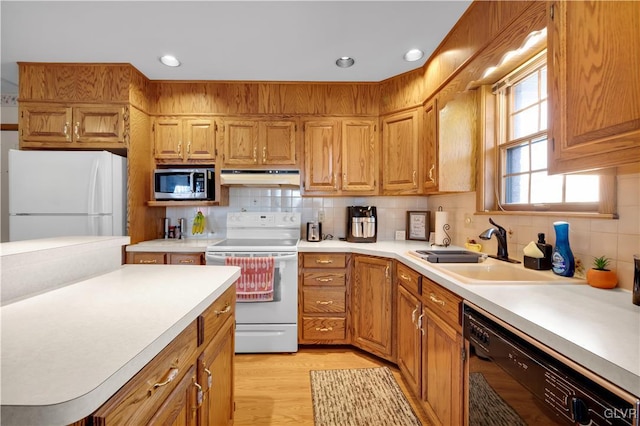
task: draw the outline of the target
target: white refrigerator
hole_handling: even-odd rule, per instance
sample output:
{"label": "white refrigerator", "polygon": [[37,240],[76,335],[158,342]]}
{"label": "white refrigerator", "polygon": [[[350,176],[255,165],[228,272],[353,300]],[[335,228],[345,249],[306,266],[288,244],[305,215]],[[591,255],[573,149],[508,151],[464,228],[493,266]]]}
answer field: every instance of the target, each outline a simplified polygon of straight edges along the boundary
{"label": "white refrigerator", "polygon": [[127,162],[126,158],[104,151],[30,151],[10,150],[8,169],[9,191],[9,241],[16,241],[40,238],[88,235],[126,235],[127,178]]}

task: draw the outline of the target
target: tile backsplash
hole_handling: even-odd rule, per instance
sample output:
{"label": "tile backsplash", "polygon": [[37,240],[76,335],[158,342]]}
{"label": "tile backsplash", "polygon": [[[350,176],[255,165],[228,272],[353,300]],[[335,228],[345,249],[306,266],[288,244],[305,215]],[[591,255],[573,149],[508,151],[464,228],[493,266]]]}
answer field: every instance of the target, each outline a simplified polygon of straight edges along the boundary
{"label": "tile backsplash", "polygon": [[618,272],[620,288],[632,289],[633,276],[633,254],[640,252],[640,174],[618,175],[618,219],[567,218],[562,216],[506,215],[495,215],[475,214],[475,192],[430,196],[324,197],[302,197],[298,189],[234,187],[230,189],[230,203],[228,207],[185,208],[171,207],[166,209],[173,225],[184,216],[189,224],[199,209],[207,216],[207,232],[203,237],[223,239],[226,235],[226,213],[234,211],[300,211],[302,218],[301,234],[304,238],[306,222],[317,220],[319,215],[324,217],[322,221],[323,233],[332,235],[336,239],[346,236],[346,207],[353,205],[373,205],[377,207],[378,217],[378,240],[393,240],[396,232],[406,230],[406,212],[410,210],[428,210],[432,212],[432,227],[434,213],[441,205],[449,214],[450,228],[449,233],[454,245],[462,246],[471,237],[484,246],[482,252],[493,254],[497,252],[496,238],[487,241],[479,240],[478,235],[490,226],[489,217],[509,231],[508,248],[510,257],[521,260],[523,248],[531,241],[536,241],[538,233],[545,232],[547,242],[552,245],[556,242],[553,221],[566,220],[570,225],[570,245],[575,257],[582,261],[585,270],[589,268],[594,257],[605,256],[611,259],[610,267]]}

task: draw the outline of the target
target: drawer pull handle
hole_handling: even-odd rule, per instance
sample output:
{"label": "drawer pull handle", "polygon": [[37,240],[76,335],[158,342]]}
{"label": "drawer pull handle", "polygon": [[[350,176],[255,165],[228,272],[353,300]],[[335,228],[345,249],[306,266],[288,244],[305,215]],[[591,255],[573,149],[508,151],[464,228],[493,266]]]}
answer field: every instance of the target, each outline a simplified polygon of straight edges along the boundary
{"label": "drawer pull handle", "polygon": [[207,368],[205,366],[204,370],[207,375],[207,379],[208,389],[209,389],[212,387],[213,379],[211,371]]}
{"label": "drawer pull handle", "polygon": [[328,301],[321,301],[319,300],[315,302],[320,305],[329,305],[333,304],[333,301],[332,300]]}
{"label": "drawer pull handle", "polygon": [[156,390],[158,388],[165,386],[170,383],[178,376],[179,370],[178,368],[171,368],[168,373],[166,379],[162,382],[157,383],[153,385],[152,389],[149,390],[148,395],[149,396],[151,395],[152,391]]}
{"label": "drawer pull handle", "polygon": [[192,259],[183,259],[178,263],[185,264],[193,264],[194,262],[194,260]]}
{"label": "drawer pull handle", "polygon": [[445,301],[437,298],[434,293],[430,293],[430,300],[435,303],[443,307],[445,306]]}
{"label": "drawer pull handle", "polygon": [[400,276],[402,280],[410,282],[412,281],[411,278],[412,277],[407,276],[403,273],[400,273]]}
{"label": "drawer pull handle", "polygon": [[223,314],[229,313],[231,309],[231,308],[230,304],[227,303],[224,309],[219,311],[218,310],[214,310],[214,314],[215,313],[217,317]]}
{"label": "drawer pull handle", "polygon": [[329,264],[333,263],[333,260],[331,259],[317,259],[316,262],[318,264]]}
{"label": "drawer pull handle", "polygon": [[321,282],[329,282],[333,281],[333,278],[327,277],[325,278],[316,278],[316,281]]}
{"label": "drawer pull handle", "polygon": [[318,327],[314,330],[322,332],[328,332],[333,330],[333,328],[332,327],[324,328],[320,328]]}
{"label": "drawer pull handle", "polygon": [[139,264],[155,264],[157,263],[157,259],[145,260],[144,259],[139,261]]}

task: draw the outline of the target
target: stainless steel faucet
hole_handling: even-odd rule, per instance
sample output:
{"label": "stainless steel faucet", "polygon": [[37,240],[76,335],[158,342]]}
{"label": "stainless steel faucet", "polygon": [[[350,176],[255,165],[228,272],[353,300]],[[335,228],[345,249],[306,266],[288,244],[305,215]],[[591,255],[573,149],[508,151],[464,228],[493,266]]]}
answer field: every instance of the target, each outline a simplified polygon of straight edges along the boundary
{"label": "stainless steel faucet", "polygon": [[490,256],[502,260],[516,263],[520,263],[512,260],[508,258],[507,238],[507,234],[506,229],[496,223],[490,218],[489,219],[490,223],[495,226],[486,230],[479,235],[479,239],[488,240],[495,234],[498,244],[497,256]]}

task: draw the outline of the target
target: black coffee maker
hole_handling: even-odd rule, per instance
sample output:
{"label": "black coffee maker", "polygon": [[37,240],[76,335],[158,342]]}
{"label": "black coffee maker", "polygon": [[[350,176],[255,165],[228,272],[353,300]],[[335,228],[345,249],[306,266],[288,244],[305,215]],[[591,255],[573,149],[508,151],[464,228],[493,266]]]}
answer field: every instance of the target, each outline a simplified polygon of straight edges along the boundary
{"label": "black coffee maker", "polygon": [[377,236],[377,212],[375,206],[349,206],[347,209],[347,230],[346,241],[351,242],[360,242],[364,243],[371,242],[369,243],[376,242]]}

